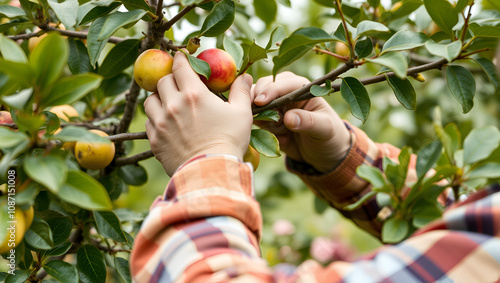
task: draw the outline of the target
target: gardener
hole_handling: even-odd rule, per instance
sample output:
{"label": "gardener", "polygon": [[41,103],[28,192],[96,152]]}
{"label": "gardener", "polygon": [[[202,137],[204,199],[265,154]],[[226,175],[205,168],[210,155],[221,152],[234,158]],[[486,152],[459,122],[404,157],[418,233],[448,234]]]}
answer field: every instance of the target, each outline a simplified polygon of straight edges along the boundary
{"label": "gardener", "polygon": [[[350,263],[336,261],[325,268],[313,261],[308,261],[296,268],[273,271],[259,256],[259,244],[262,226],[260,208],[253,195],[252,167],[241,161],[249,142],[252,119],[251,104],[263,105],[309,82],[305,79],[289,73],[278,75],[275,82],[269,77],[260,79],[253,87],[250,75],[240,76],[232,85],[228,104],[211,94],[190,66],[184,54],[177,53],[174,59],[173,74],[164,77],[158,84],[158,94],[151,95],[145,102],[145,109],[149,118],[146,128],[153,152],[172,178],[163,196],[155,202],[136,239],[131,261],[133,276],[137,282],[222,282],[233,280],[240,282],[335,282],[339,281],[360,282],[382,281],[395,282],[428,282],[437,280],[463,282],[494,282],[500,280],[500,187],[484,190],[446,212],[442,218],[417,231],[412,237],[398,245],[382,247],[368,258]],[[287,155],[287,167],[295,173],[317,194],[362,228],[379,237],[381,224],[376,218],[380,209],[374,199],[351,213],[340,209],[354,202],[371,190],[369,184],[355,175],[356,167],[362,164],[380,165],[383,157],[396,158],[400,150],[390,145],[373,143],[361,130],[344,123],[322,97],[282,107],[284,126],[278,123],[262,125],[277,134],[281,148]]]}

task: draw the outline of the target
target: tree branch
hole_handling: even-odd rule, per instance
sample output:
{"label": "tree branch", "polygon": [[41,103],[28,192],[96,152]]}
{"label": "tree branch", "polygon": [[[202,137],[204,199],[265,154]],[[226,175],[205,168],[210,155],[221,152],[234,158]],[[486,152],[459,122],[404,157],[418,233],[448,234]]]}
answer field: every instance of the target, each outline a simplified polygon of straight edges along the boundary
{"label": "tree branch", "polygon": [[146,132],[138,132],[134,133],[123,133],[110,136],[107,138],[112,142],[123,141],[128,140],[147,139],[148,139]]}
{"label": "tree branch", "polygon": [[164,32],[168,30],[178,21],[186,14],[196,7],[196,5],[191,5],[187,6],[183,9],[177,14],[169,20],[162,23],[161,28],[162,31]]}
{"label": "tree branch", "polygon": [[115,159],[114,164],[117,166],[122,166],[132,164],[136,164],[140,161],[147,159],[148,159],[154,156],[153,152],[150,150],[143,152],[133,156],[127,157],[120,157]]}
{"label": "tree branch", "polygon": [[346,62],[345,64],[322,77],[317,79],[302,87],[285,95],[274,100],[268,104],[264,106],[256,107],[258,106],[252,108],[253,114],[257,114],[263,111],[276,108],[292,102],[300,101],[296,98],[302,97],[306,94],[310,95],[309,89],[314,85],[320,85],[324,83],[328,80],[334,80],[340,75],[346,72],[354,67],[354,63]]}
{"label": "tree branch", "polygon": [[163,0],[159,0],[157,5],[156,8],[157,21],[159,22],[163,20],[163,12],[162,14],[163,6]]}
{"label": "tree branch", "polygon": [[[73,31],[58,29],[54,27],[50,26],[46,25],[48,26],[44,26],[42,31],[35,32],[31,33],[23,34],[12,36],[6,36],[9,38],[15,41],[16,40],[21,40],[19,39],[25,40],[34,37],[38,37],[50,31],[56,31],[62,35],[70,37],[83,39],[87,39],[88,35],[88,32],[78,31]],[[124,38],[116,37],[113,36],[109,38],[108,42],[113,43],[119,43],[125,40]]]}

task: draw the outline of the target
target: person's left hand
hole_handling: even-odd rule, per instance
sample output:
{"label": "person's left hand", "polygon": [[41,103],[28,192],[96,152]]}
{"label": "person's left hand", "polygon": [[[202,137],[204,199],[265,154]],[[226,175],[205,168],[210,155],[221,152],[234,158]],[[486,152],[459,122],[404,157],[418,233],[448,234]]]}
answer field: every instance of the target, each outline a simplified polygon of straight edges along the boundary
{"label": "person's left hand", "polygon": [[251,105],[253,100],[250,96],[250,90],[252,83],[252,77],[247,74],[238,77],[231,87],[228,102],[224,102],[206,87],[191,67],[185,54],[177,52],[174,57],[172,73],[162,78],[158,83],[158,92],[148,97],[144,103],[145,111],[149,119],[146,122],[146,131],[155,157],[160,161],[168,175],[172,176],[178,167],[190,159],[205,154],[230,154],[242,159],[249,143],[253,119]]}

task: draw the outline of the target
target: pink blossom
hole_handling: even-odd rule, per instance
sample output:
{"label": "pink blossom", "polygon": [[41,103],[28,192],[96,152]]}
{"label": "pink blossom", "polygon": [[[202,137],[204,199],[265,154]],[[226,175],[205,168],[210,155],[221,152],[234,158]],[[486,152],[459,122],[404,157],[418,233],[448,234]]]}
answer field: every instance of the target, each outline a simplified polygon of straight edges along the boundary
{"label": "pink blossom", "polygon": [[277,235],[280,236],[287,235],[291,235],[295,233],[295,227],[290,221],[286,220],[279,220],[275,221],[272,227],[273,232]]}

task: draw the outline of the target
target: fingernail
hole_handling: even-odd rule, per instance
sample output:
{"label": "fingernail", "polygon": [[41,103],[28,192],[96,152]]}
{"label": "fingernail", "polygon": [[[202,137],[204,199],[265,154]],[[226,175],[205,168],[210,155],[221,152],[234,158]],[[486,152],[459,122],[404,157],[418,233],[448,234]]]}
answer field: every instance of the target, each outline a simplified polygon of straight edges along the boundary
{"label": "fingernail", "polygon": [[266,97],[266,95],[262,93],[260,94],[256,97],[255,101],[264,101]]}
{"label": "fingernail", "polygon": [[293,114],[291,123],[291,127],[294,128],[298,128],[300,125],[301,120],[299,116],[297,114]]}

